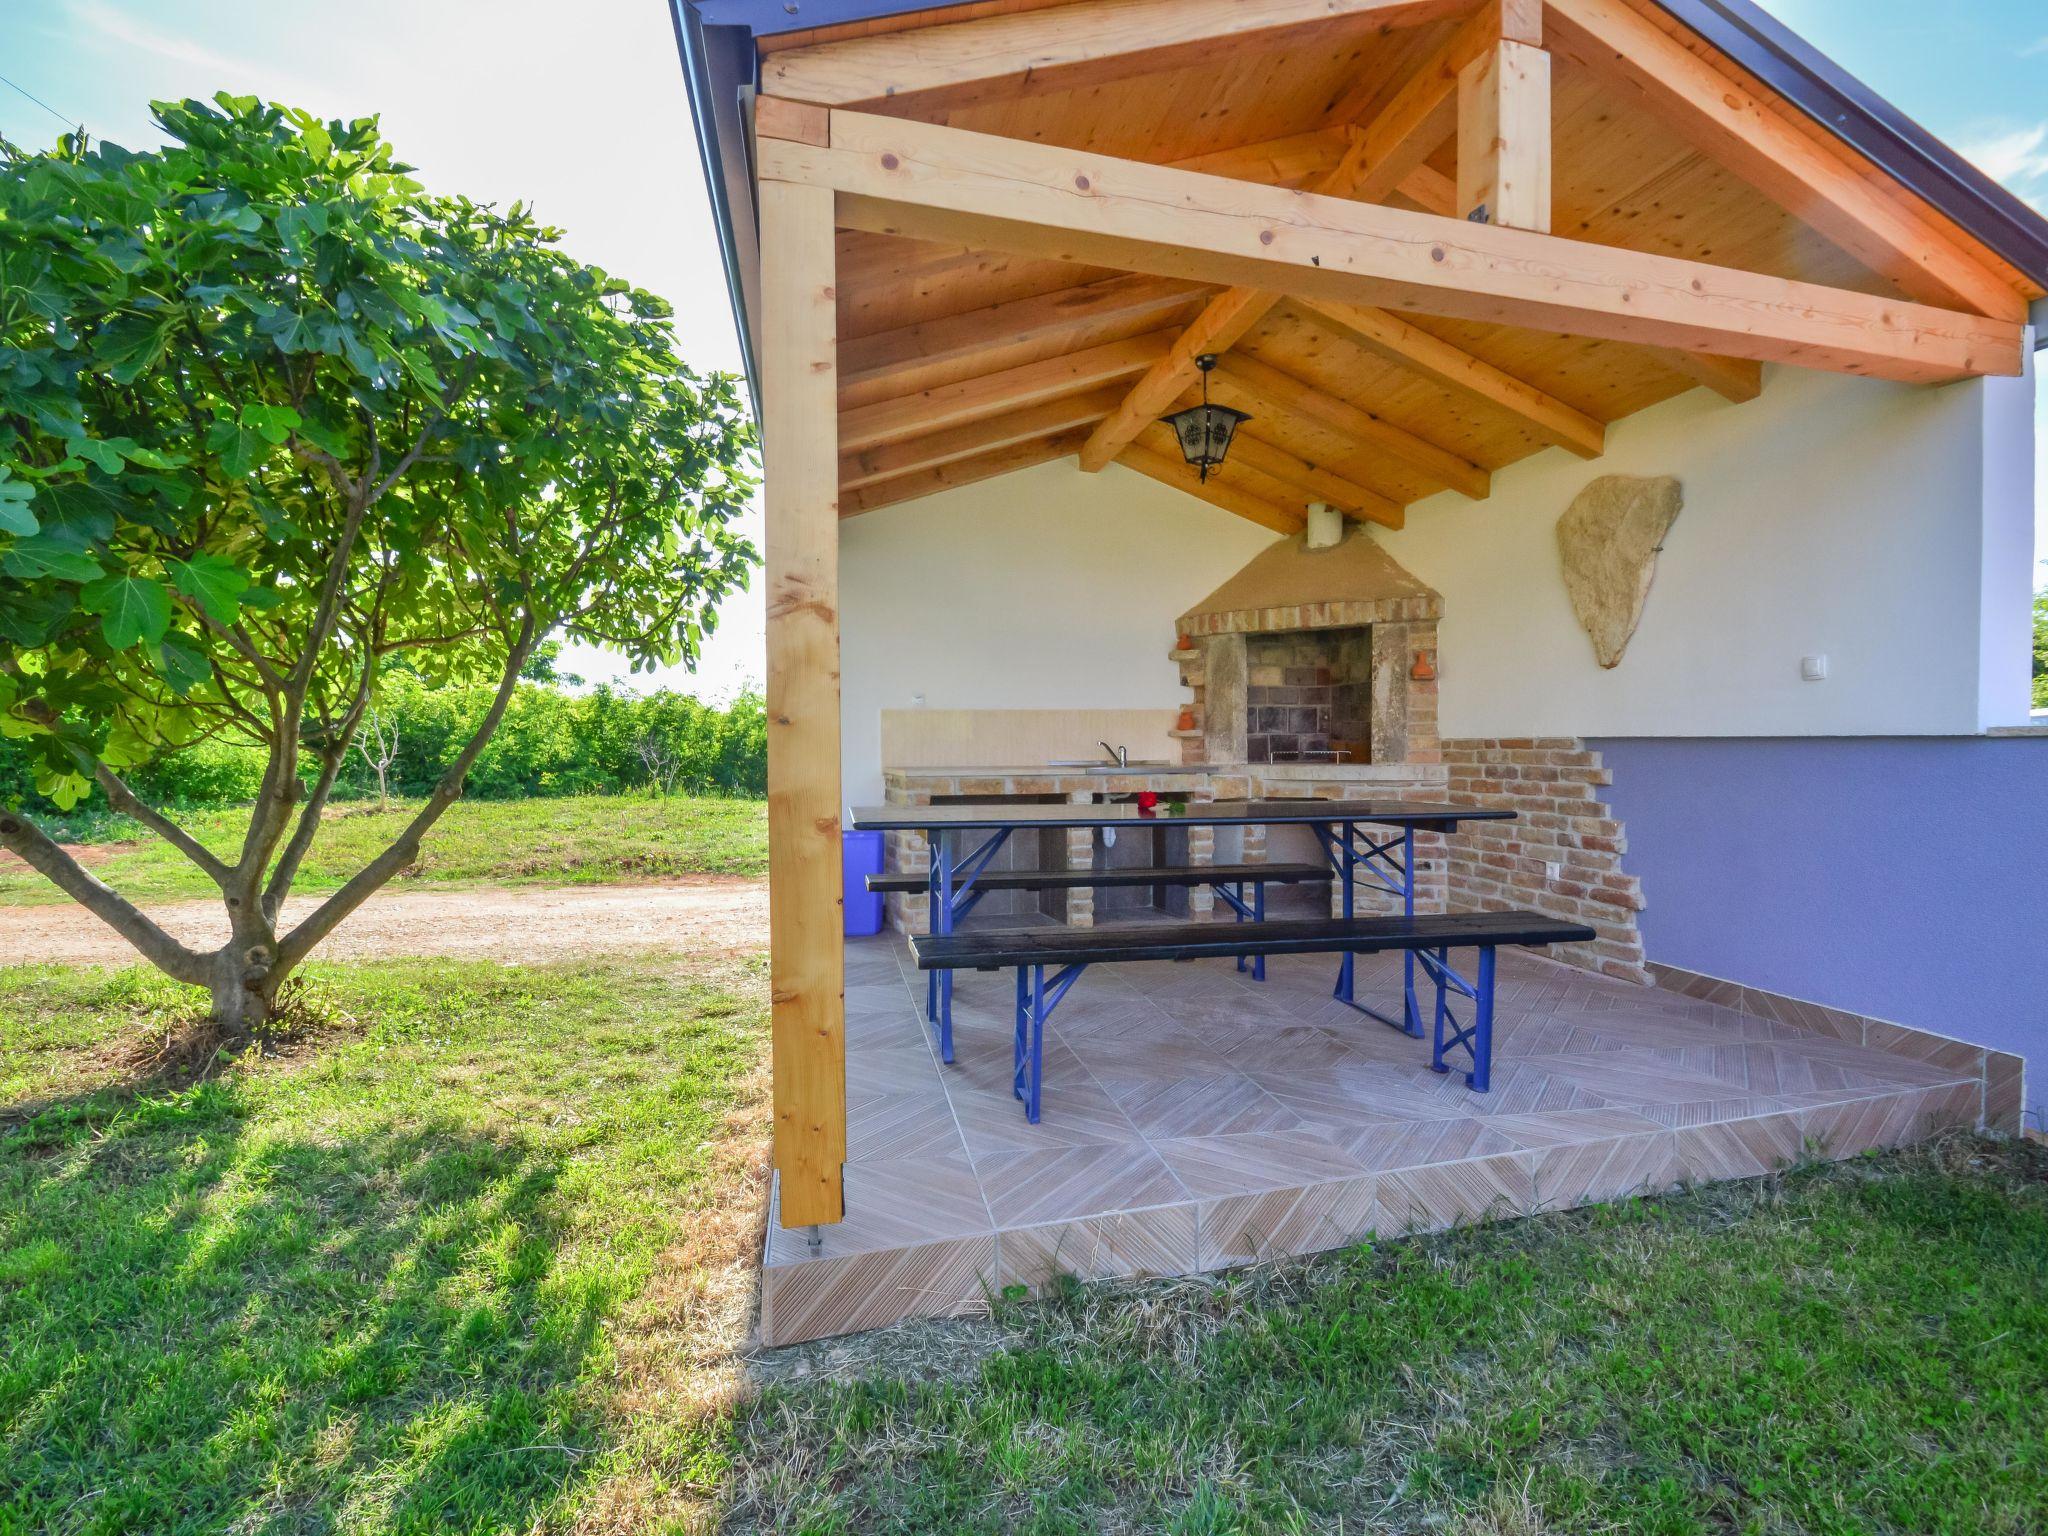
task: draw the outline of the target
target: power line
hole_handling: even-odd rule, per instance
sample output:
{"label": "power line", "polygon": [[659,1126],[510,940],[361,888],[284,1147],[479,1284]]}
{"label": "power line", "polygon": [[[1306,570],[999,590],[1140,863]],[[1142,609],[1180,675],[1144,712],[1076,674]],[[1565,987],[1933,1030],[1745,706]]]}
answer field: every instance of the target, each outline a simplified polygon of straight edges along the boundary
{"label": "power line", "polygon": [[62,123],[67,129],[83,127],[82,121],[69,118],[29,91],[4,75],[0,75],[0,84],[5,84],[22,96],[41,108]]}

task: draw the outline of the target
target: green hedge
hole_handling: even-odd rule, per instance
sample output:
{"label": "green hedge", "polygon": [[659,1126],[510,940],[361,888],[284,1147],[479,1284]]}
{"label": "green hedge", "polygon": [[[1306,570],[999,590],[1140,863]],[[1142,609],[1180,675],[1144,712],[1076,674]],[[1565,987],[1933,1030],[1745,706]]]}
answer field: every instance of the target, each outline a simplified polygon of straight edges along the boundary
{"label": "green hedge", "polygon": [[[550,685],[522,684],[498,729],[469,775],[467,795],[500,799],[656,788],[640,744],[656,742],[676,793],[758,796],[766,792],[766,722],[760,697],[745,693],[723,709],[668,690],[642,696],[605,687],[573,695]],[[386,688],[379,705],[383,722],[398,729],[398,752],[389,777],[393,795],[424,796],[487,709],[491,693],[483,689],[434,689],[402,677]],[[263,758],[252,749],[209,743],[161,758],[130,775],[139,795],[156,804],[187,809],[251,800],[260,782]],[[32,774],[18,747],[0,738],[0,802],[53,810],[34,790]],[[376,774],[353,749],[336,787],[339,799],[376,794]]]}

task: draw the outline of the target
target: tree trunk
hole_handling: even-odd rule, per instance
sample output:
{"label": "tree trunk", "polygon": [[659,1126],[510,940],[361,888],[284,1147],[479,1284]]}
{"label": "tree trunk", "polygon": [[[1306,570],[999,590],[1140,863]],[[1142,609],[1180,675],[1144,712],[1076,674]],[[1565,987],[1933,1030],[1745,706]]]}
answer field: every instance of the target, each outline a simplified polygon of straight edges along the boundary
{"label": "tree trunk", "polygon": [[273,923],[259,912],[241,912],[231,905],[229,911],[234,933],[230,942],[211,957],[207,984],[212,1002],[211,1019],[222,1029],[224,1046],[233,1051],[247,1046],[272,1016],[278,986],[284,977],[276,967],[277,946]]}

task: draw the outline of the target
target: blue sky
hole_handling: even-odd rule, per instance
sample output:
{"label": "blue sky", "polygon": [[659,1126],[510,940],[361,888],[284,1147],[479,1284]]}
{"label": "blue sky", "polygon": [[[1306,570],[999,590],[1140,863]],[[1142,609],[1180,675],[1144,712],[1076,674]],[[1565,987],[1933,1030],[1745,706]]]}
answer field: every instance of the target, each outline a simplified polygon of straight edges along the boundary
{"label": "blue sky", "polygon": [[[381,113],[387,134],[431,186],[491,200],[526,199],[568,232],[571,250],[673,300],[684,354],[701,367],[739,365],[664,0],[351,0],[343,7],[311,0],[14,0],[0,6],[0,73],[71,121],[132,148],[156,142],[147,100],[234,90],[282,99],[331,117]],[[1770,8],[1809,40],[2038,206],[2048,209],[2048,0],[1770,0]],[[717,696],[761,674],[759,597],[732,604],[692,687]],[[43,144],[63,127],[55,115],[0,84],[0,132],[19,143]],[[611,667],[594,654],[577,664],[593,678]]]}

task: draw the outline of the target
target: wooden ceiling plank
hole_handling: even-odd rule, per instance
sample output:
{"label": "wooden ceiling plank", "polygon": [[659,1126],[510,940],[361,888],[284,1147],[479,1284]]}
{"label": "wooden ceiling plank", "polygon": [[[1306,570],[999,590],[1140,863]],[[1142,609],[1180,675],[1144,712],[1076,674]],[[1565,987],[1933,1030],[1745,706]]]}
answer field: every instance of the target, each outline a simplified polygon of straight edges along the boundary
{"label": "wooden ceiling plank", "polygon": [[884,444],[920,436],[1083,391],[1143,372],[1167,352],[1173,341],[1172,331],[1158,331],[842,412],[839,419],[842,452],[856,453]]}
{"label": "wooden ceiling plank", "polygon": [[1310,383],[1244,354],[1235,354],[1220,361],[1218,370],[1235,386],[1263,403],[1268,411],[1295,412],[1319,423],[1365,449],[1374,449],[1399,459],[1434,482],[1474,499],[1484,499],[1491,491],[1488,471],[1424,440],[1365,409],[1323,392]]}
{"label": "wooden ceiling plank", "polygon": [[1013,353],[1039,347],[1068,352],[1164,326],[1184,316],[1208,292],[1200,285],[1134,274],[1013,301],[842,342],[840,350],[841,408],[846,410],[993,371],[1006,364],[975,365],[993,353]]}
{"label": "wooden ceiling plank", "polygon": [[900,119],[835,111],[830,148],[765,138],[758,144],[762,176],[833,186],[842,224],[888,233],[966,241],[1090,264],[1553,332],[1730,355],[1918,383],[2021,371],[2023,327],[2014,323],[1676,258],[1178,171],[1159,166]]}
{"label": "wooden ceiling plank", "polygon": [[1597,458],[1605,451],[1605,428],[1598,420],[1530,384],[1384,310],[1323,300],[1302,300],[1303,306],[1383,357],[1443,385],[1486,402],[1511,415],[1541,439],[1587,459]]}
{"label": "wooden ceiling plank", "polygon": [[2027,316],[2027,299],[1985,262],[1903,201],[1896,189],[1874,181],[1787,119],[1783,111],[1670,36],[1622,0],[1547,0],[1552,45],[1619,85],[1691,143],[1922,303],[1965,310],[2018,324]]}
{"label": "wooden ceiling plank", "polygon": [[841,520],[884,507],[906,502],[1069,456],[1078,448],[1084,433],[1074,432],[1055,437],[1031,440],[968,459],[930,467],[844,493],[839,504]]}
{"label": "wooden ceiling plank", "polygon": [[1425,25],[1464,10],[1471,0],[1238,0],[1082,0],[1062,7],[1056,20],[1030,14],[992,16],[773,52],[761,62],[762,90],[777,96],[838,107],[883,106],[895,111],[952,109],[1017,96],[1081,89],[1131,74],[1161,71],[1216,57],[1217,50],[1276,47],[1337,28],[1355,30]]}
{"label": "wooden ceiling plank", "polygon": [[885,444],[841,457],[841,487],[858,488],[927,468],[979,456],[1034,439],[1057,436],[1092,427],[1116,406],[1125,391],[1117,384],[1106,388],[1052,400],[927,435]]}
{"label": "wooden ceiling plank", "polygon": [[1298,533],[1306,526],[1305,514],[1290,511],[1212,477],[1207,483],[1197,480],[1182,460],[1134,443],[1125,446],[1117,461],[1153,479],[1283,535]]}

